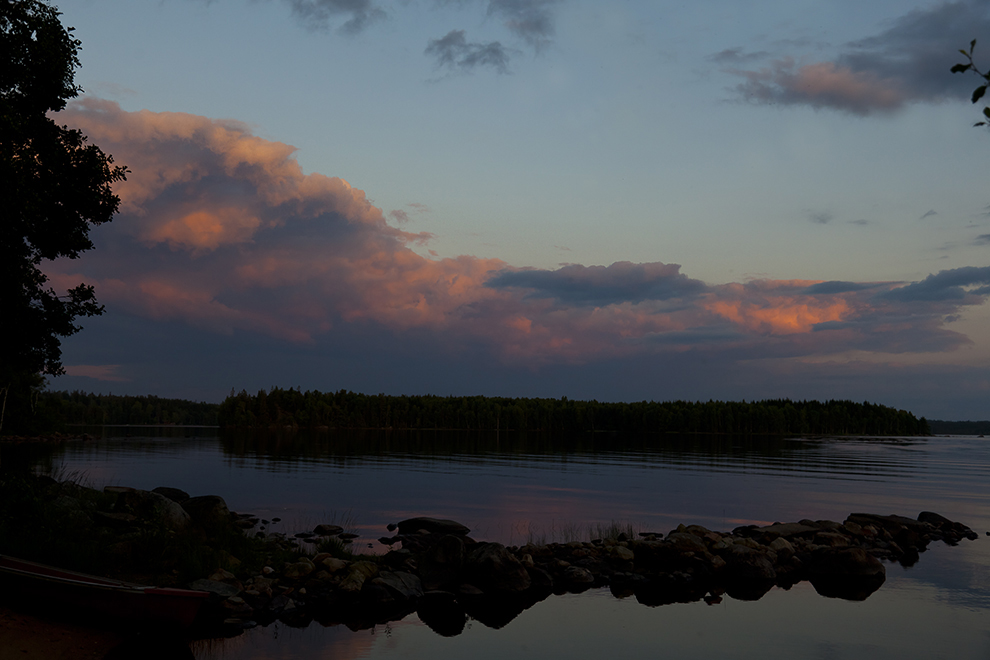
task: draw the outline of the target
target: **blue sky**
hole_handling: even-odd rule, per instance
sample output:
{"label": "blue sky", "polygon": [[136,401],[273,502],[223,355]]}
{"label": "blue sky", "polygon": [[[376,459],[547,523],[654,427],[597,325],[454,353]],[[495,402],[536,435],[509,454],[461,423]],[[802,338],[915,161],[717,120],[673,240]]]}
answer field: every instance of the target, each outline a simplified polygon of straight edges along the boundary
{"label": "blue sky", "polygon": [[75,1],[57,4],[83,44],[78,80],[87,94],[62,116],[132,169],[119,218],[93,232],[97,250],[49,269],[56,285],[92,282],[108,312],[63,344],[69,375],[52,380],[52,387],[219,399],[230,389],[278,386],[377,392],[653,399],[854,398],[903,407],[930,417],[986,419],[990,402],[989,201],[984,192],[990,134],[972,127],[980,111],[967,100],[978,79],[948,72],[969,40],[990,35],[990,3],[821,2],[599,3],[545,0],[307,0]]}

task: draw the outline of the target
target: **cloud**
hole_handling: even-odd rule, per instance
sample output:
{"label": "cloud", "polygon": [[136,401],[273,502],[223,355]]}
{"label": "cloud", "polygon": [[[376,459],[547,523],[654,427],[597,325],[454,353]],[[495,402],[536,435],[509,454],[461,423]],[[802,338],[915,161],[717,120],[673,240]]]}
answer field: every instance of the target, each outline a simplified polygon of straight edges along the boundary
{"label": "cloud", "polygon": [[302,171],[291,146],[257,137],[243,124],[180,113],[125,112],[115,103],[85,98],[58,115],[58,120],[79,128],[132,172],[116,189],[122,200],[120,216],[92,232],[98,248],[84,259],[54,261],[45,269],[56,289],[92,282],[102,303],[117,313],[194,328],[229,338],[259,336],[296,346],[316,346],[329,341],[343,350],[358,337],[387,337],[401,348],[415,337],[453,355],[459,352],[529,368],[687,352],[727,361],[835,355],[852,350],[890,353],[952,350],[969,339],[946,328],[946,319],[990,296],[990,267],[946,270],[918,282],[866,283],[760,279],[743,283],[709,284],[685,275],[677,264],[617,262],[607,266],[566,265],[553,270],[515,268],[500,260],[467,256],[427,259],[411,249],[432,237],[390,226],[384,213],[344,179]]}
{"label": "cloud", "polygon": [[[961,2],[943,3],[931,8],[913,10],[899,17],[885,30],[876,35],[845,44],[833,60],[804,63],[792,57],[783,57],[758,70],[726,69],[730,73],[745,79],[734,89],[743,99],[762,104],[800,105],[838,110],[862,116],[896,111],[913,102],[935,102],[967,98],[974,85],[970,80],[950,74],[949,70],[960,58],[958,51],[976,36],[990,32],[990,4],[982,0],[969,0]],[[733,63],[730,57],[724,63]]]}
{"label": "cloud", "polygon": [[951,270],[947,270],[928,276],[924,280],[906,285],[881,294],[882,299],[916,302],[938,302],[951,301],[957,304],[980,304],[990,293],[990,267],[964,267]]}
{"label": "cloud", "polygon": [[437,68],[444,68],[468,72],[480,66],[491,67],[501,74],[509,73],[508,65],[510,57],[510,50],[505,48],[497,41],[487,43],[467,42],[465,30],[452,30],[442,38],[430,40],[424,54],[435,57]]}
{"label": "cloud", "polygon": [[936,216],[939,214],[934,210],[932,209],[923,214],[920,219],[927,219],[927,218]]}
{"label": "cloud", "polygon": [[132,380],[117,373],[122,365],[114,364],[108,365],[65,365],[65,374],[69,376],[83,377],[108,382],[128,382]]}
{"label": "cloud", "polygon": [[709,57],[709,61],[724,65],[736,65],[749,62],[767,59],[771,54],[765,51],[746,52],[742,47],[734,47],[725,49]]}
{"label": "cloud", "polygon": [[618,262],[606,267],[598,266],[567,265],[555,271],[530,269],[503,272],[486,281],[486,286],[498,289],[525,289],[527,298],[552,298],[568,304],[600,306],[630,302],[636,303],[652,300],[658,301],[694,297],[704,292],[707,288],[702,282],[687,277],[679,272],[680,265],[658,263],[636,264],[628,262]]}
{"label": "cloud", "polygon": [[834,294],[856,292],[874,288],[878,285],[871,283],[860,283],[841,281],[827,281],[811,285],[804,290],[804,293],[813,295],[820,294]]}
{"label": "cloud", "polygon": [[830,212],[820,211],[808,211],[808,219],[812,222],[818,224],[828,224],[835,217]]}
{"label": "cloud", "polygon": [[291,7],[294,14],[309,27],[316,29],[328,29],[335,19],[343,18],[344,22],[338,28],[343,32],[349,34],[355,34],[361,31],[371,24],[384,19],[386,15],[385,11],[375,5],[369,0],[285,0]]}
{"label": "cloud", "polygon": [[555,35],[555,25],[553,9],[560,0],[490,0],[488,7],[488,15],[501,17],[505,20],[505,24],[512,33],[521,38],[529,45],[539,52],[549,45]]}
{"label": "cloud", "polygon": [[986,245],[990,244],[990,234],[982,234],[972,241],[976,245]]}

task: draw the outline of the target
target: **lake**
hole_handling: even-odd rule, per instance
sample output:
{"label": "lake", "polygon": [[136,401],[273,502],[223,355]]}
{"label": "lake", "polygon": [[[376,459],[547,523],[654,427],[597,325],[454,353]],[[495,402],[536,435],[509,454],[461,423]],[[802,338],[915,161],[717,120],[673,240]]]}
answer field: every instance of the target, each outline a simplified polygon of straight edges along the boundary
{"label": "lake", "polygon": [[361,631],[315,623],[301,630],[278,624],[252,629],[237,638],[194,643],[196,657],[237,660],[279,658],[600,658],[604,656],[703,658],[990,658],[990,507],[990,441],[973,437],[869,439],[670,436],[643,438],[603,433],[556,439],[535,434],[470,434],[446,432],[364,432],[305,434],[218,433],[212,429],[104,429],[99,439],[39,450],[4,447],[0,461],[31,460],[40,468],[80,474],[93,486],[178,487],[193,495],[220,494],[233,510],[281,520],[270,531],[303,532],[322,522],[335,522],[360,535],[354,546],[364,552],[382,552],[386,524],[419,515],[454,519],[472,528],[471,537],[511,545],[533,540],[588,540],[591,526],[621,523],[640,531],[667,532],[682,522],[725,532],[742,524],[796,521],[803,518],[841,520],[854,511],[908,516],[930,509],[972,527],[981,537],[950,548],[937,541],[912,568],[888,563],[886,583],[864,602],[821,597],[806,581],[786,590],[775,588],[759,601],[723,600],[651,607],[598,590],[547,598],[497,630],[471,619],[461,635],[443,638],[413,616]]}

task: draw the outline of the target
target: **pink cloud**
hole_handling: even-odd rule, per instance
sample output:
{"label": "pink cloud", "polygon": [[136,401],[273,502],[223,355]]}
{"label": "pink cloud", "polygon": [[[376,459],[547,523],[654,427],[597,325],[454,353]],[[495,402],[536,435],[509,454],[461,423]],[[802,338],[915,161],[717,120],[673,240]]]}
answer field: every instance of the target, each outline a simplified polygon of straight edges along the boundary
{"label": "pink cloud", "polygon": [[86,377],[101,381],[112,382],[128,382],[132,379],[120,375],[118,371],[121,365],[115,364],[109,365],[64,365],[66,375]]}
{"label": "pink cloud", "polygon": [[[133,172],[118,189],[125,203],[118,219],[100,228],[99,248],[83,260],[56,262],[49,270],[54,285],[65,289],[84,281],[94,284],[102,303],[146,318],[181,321],[216,333],[253,332],[305,344],[341,324],[375,324],[397,333],[426,331],[441,336],[453,351],[459,343],[485,343],[501,360],[531,366],[673,351],[726,351],[750,355],[827,355],[855,349],[893,352],[949,350],[967,339],[944,328],[946,317],[961,305],[982,302],[987,292],[955,296],[960,281],[981,281],[982,273],[959,272],[920,283],[906,294],[884,297],[903,283],[861,285],[798,280],[758,280],[713,286],[684,275],[677,264],[620,262],[607,266],[566,265],[554,271],[514,268],[500,260],[465,256],[426,259],[409,248],[431,237],[394,228],[362,192],[339,178],[304,173],[293,157],[294,147],[256,137],[242,124],[177,113],[124,112],[114,103],[89,99],[72,105],[58,119],[78,127]],[[844,91],[843,73],[825,69],[805,75],[822,90]]]}
{"label": "pink cloud", "polygon": [[744,98],[763,103],[795,104],[808,105],[817,108],[833,108],[861,115],[866,115],[875,112],[890,112],[900,108],[913,97],[904,88],[898,79],[882,77],[871,71],[855,71],[848,67],[829,62],[819,62],[798,67],[792,59],[785,58],[757,71],[729,70],[747,79],[736,88]]}

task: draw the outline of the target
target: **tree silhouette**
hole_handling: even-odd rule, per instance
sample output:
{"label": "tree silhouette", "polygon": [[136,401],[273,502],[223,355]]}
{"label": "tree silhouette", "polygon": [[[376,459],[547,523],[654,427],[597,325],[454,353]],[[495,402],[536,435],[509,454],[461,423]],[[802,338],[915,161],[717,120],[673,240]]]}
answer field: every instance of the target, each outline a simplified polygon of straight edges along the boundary
{"label": "tree silhouette", "polygon": [[[990,83],[990,71],[986,72],[981,72],[975,65],[973,58],[973,53],[976,43],[975,39],[971,41],[969,51],[960,49],[960,53],[967,58],[968,62],[961,63],[954,65],[951,69],[951,73],[963,73],[967,71],[971,71],[980,77],[984,79],[984,83],[976,88],[972,95],[972,103],[976,103],[986,94],[987,88]],[[983,114],[986,119],[990,121],[990,106],[983,108]],[[987,121],[981,121],[974,124],[974,126],[982,126],[987,124]]]}
{"label": "tree silhouette", "polygon": [[94,247],[88,235],[91,226],[110,221],[120,202],[110,185],[125,178],[126,168],[113,165],[112,157],[89,143],[80,131],[58,125],[48,114],[63,109],[67,101],[83,91],[73,81],[81,42],[59,21],[60,11],[41,0],[6,0],[0,4],[0,180],[3,186],[3,221],[0,225],[0,360],[0,431],[4,414],[31,409],[31,391],[43,382],[41,374],[63,374],[60,338],[77,333],[76,317],[99,315],[104,309],[96,301],[93,287],[82,283],[61,295],[51,287],[40,266],[45,259],[74,258]]}

